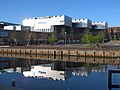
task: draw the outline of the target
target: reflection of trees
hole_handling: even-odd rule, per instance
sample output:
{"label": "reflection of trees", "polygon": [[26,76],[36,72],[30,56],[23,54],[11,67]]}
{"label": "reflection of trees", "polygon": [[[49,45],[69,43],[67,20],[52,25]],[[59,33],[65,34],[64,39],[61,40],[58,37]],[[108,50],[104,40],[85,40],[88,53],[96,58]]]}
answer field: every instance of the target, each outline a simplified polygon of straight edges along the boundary
{"label": "reflection of trees", "polygon": [[89,64],[91,63],[86,63],[82,66],[85,68],[85,71],[90,72],[91,72],[92,68],[93,67]]}
{"label": "reflection of trees", "polygon": [[[77,75],[81,75],[82,77],[82,75],[89,76],[87,75],[94,71],[96,72],[100,72],[104,70],[105,70],[105,65],[93,63],[89,63],[73,62],[68,62],[60,61],[56,61],[52,62],[54,61],[40,60],[24,59],[17,59],[13,58],[9,60],[9,58],[7,58],[5,62],[6,65],[3,69],[3,70],[6,69],[10,70],[8,69],[13,68],[13,71],[16,72],[18,71],[19,72],[30,71],[33,65],[34,66],[40,65],[47,67],[45,66],[50,67],[51,67],[52,70],[59,71],[64,71],[69,73],[66,73],[67,76],[72,75],[71,72],[72,72]],[[17,68],[19,68],[19,71],[18,70]],[[2,68],[1,66],[0,69]]]}
{"label": "reflection of trees", "polygon": [[66,62],[54,62],[54,68],[52,69],[59,71],[64,71],[66,67],[65,63],[66,65]]}
{"label": "reflection of trees", "polygon": [[[21,67],[21,72],[26,71],[30,71],[31,69],[31,61],[32,60],[28,59],[23,61],[24,63]],[[21,64],[22,64],[22,63],[21,62]]]}
{"label": "reflection of trees", "polygon": [[0,68],[5,69],[13,68],[13,69],[15,72],[17,67],[21,68],[21,72],[22,71],[26,70],[24,71],[28,70],[31,70],[31,66],[34,65],[39,65],[43,64],[47,63],[45,64],[52,63],[50,61],[42,60],[33,60],[29,59],[15,58],[1,58],[0,63]]}
{"label": "reflection of trees", "polygon": [[85,63],[83,66],[86,68],[84,69],[88,72],[95,71],[99,72],[97,71],[103,71],[105,67],[103,66],[105,65],[94,63]]}

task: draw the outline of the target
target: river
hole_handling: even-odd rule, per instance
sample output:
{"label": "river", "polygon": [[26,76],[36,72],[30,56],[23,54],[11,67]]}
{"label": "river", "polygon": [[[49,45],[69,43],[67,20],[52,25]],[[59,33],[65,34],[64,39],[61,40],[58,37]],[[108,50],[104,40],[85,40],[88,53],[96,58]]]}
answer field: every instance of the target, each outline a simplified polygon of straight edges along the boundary
{"label": "river", "polygon": [[[15,87],[20,88],[23,90],[109,90],[108,87],[108,71],[111,70],[120,70],[120,63],[116,64],[105,63],[85,62],[77,62],[62,60],[63,61],[57,60],[52,60],[34,59],[19,58],[7,57],[0,57],[0,87],[11,87],[11,83],[14,78],[15,82]],[[120,86],[120,73],[118,74],[114,74],[113,76],[112,83],[115,84],[119,84]],[[87,58],[87,62],[88,61],[92,59]],[[119,90],[120,88],[118,89],[112,89],[115,90]]]}

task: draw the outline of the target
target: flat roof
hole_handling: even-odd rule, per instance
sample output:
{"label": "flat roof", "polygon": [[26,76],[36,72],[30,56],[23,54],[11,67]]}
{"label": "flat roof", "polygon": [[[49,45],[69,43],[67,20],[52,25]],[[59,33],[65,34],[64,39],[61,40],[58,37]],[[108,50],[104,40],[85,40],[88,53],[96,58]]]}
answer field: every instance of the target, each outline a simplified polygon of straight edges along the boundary
{"label": "flat roof", "polygon": [[0,21],[0,25],[1,24],[5,26],[12,25],[21,25],[19,24],[10,23],[8,22]]}

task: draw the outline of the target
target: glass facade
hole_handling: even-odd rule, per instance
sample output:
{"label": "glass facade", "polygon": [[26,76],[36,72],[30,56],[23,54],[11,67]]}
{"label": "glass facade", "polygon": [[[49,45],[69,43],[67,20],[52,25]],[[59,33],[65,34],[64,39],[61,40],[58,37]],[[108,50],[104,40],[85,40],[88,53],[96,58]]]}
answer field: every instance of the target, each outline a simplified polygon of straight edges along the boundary
{"label": "glass facade", "polygon": [[0,31],[0,37],[8,37],[9,34],[8,33],[10,32],[4,31]]}

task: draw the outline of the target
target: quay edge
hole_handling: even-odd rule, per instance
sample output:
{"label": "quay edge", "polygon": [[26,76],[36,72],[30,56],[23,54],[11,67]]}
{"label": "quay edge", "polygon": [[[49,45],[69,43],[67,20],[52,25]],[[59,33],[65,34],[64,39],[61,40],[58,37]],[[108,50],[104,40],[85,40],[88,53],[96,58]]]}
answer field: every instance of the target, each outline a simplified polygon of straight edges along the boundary
{"label": "quay edge", "polygon": [[15,48],[0,48],[0,54],[17,54],[21,55],[19,54],[32,55],[47,55],[62,56],[74,56],[89,57],[100,57],[105,58],[103,57],[108,58],[120,58],[120,50],[108,50],[94,49],[96,50],[92,49],[93,50],[85,49],[86,50],[80,49],[27,49],[23,48],[25,49]]}

